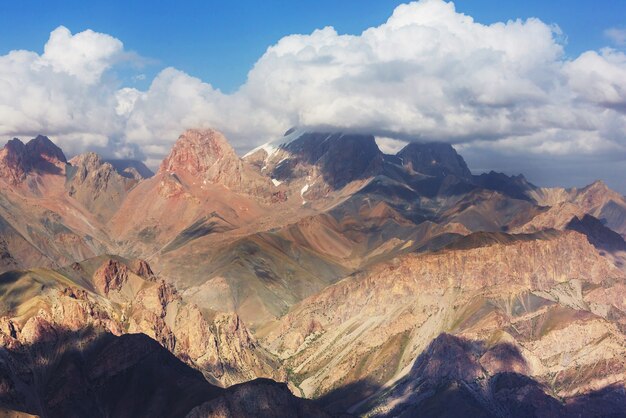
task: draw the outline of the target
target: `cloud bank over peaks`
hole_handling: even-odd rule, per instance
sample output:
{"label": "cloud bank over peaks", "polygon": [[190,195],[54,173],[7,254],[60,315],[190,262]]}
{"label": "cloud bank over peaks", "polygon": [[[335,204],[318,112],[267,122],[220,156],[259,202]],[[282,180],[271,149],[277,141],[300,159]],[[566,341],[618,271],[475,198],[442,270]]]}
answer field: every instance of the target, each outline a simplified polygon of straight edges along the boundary
{"label": "cloud bank over peaks", "polygon": [[181,131],[189,127],[212,127],[222,130],[238,150],[242,152],[278,136],[291,126],[320,127],[373,134],[387,139],[448,141],[455,144],[484,165],[491,159],[511,159],[513,169],[524,170],[523,160],[547,158],[568,163],[607,157],[626,165],[626,54],[611,48],[586,52],[573,59],[566,57],[560,29],[536,19],[514,20],[485,25],[455,10],[455,4],[441,0],[424,0],[398,6],[386,22],[356,35],[339,34],[330,26],[307,35],[288,35],[269,47],[250,70],[247,81],[233,94],[224,94],[210,84],[174,68],[164,68],[145,91],[121,85],[113,72],[126,55],[122,42],[108,35],[87,31],[72,35],[64,26],[53,31],[42,55],[26,51],[12,51],[0,58],[0,135],[47,133],[71,153],[95,146],[117,157],[141,152],[153,165],[165,155]]}
{"label": "cloud bank over peaks", "polygon": [[123,45],[120,41],[108,35],[96,33],[90,30],[74,35],[65,27],[61,26],[52,32],[42,54],[23,50],[16,50],[0,57],[0,134],[5,137],[16,136],[33,136],[39,133],[52,135],[61,146],[72,152],[94,147],[107,147],[110,138],[123,136],[124,124],[115,113],[117,81],[103,77],[104,73],[124,57]]}

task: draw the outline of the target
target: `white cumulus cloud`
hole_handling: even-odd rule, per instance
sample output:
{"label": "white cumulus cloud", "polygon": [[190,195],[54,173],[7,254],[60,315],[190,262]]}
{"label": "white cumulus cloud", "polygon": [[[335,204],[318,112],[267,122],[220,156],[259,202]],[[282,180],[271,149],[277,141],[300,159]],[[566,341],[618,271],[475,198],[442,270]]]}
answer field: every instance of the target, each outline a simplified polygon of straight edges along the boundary
{"label": "white cumulus cloud", "polygon": [[[208,83],[174,68],[164,68],[145,91],[121,85],[110,73],[126,54],[122,42],[106,34],[87,31],[72,35],[64,26],[53,31],[42,55],[26,51],[14,51],[0,57],[0,135],[47,132],[75,153],[92,144],[117,156],[141,149],[142,156],[154,163],[165,155],[183,128],[212,126],[223,131],[240,152],[274,138],[293,125],[371,133],[381,138],[381,143],[394,144],[390,139],[448,141],[474,156],[511,159],[513,170],[520,161],[548,156],[559,159],[598,158],[603,155],[626,160],[626,54],[610,48],[586,52],[572,59],[565,54],[560,28],[533,18],[485,25],[456,10],[453,3],[440,0],[424,0],[398,6],[386,22],[355,35],[340,34],[330,26],[311,33],[287,36],[268,48],[251,69],[245,83],[233,94],[225,94]],[[621,42],[618,29],[606,32],[616,45]]]}
{"label": "white cumulus cloud", "polygon": [[102,74],[115,63],[123,49],[121,41],[106,35],[86,31],[72,36],[66,28],[60,27],[53,31],[41,55],[34,52],[19,50],[0,57],[0,133],[4,136],[29,136],[41,133],[54,136],[61,145],[71,151],[78,151],[93,147],[106,147],[110,137],[123,135],[124,123],[115,113],[117,84],[109,80],[103,82]]}
{"label": "white cumulus cloud", "polygon": [[103,72],[112,66],[116,59],[122,55],[123,45],[121,41],[108,35],[94,32],[89,30],[74,35],[66,28],[61,26],[51,32],[50,37],[44,48],[44,52],[39,61],[40,65],[50,65],[56,72],[70,74],[86,84],[93,84],[99,80]]}

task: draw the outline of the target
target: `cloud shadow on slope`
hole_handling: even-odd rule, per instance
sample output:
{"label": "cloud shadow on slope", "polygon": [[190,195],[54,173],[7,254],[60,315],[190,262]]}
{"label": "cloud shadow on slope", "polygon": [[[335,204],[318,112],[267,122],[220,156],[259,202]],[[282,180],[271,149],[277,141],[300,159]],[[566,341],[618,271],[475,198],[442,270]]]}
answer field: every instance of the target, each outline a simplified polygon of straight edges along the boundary
{"label": "cloud shadow on slope", "polygon": [[[366,378],[338,388],[316,399],[316,403],[330,412],[349,416],[348,411],[355,416],[368,411],[376,417],[458,417],[462,416],[489,417],[626,417],[626,392],[623,387],[617,384],[578,396],[562,399],[554,395],[550,388],[528,376],[529,368],[517,346],[507,343],[500,343],[490,347],[480,341],[473,341],[443,333],[439,335],[416,359],[409,374],[392,386],[385,388],[372,380]],[[378,409],[384,400],[396,399],[400,401],[386,410]]]}

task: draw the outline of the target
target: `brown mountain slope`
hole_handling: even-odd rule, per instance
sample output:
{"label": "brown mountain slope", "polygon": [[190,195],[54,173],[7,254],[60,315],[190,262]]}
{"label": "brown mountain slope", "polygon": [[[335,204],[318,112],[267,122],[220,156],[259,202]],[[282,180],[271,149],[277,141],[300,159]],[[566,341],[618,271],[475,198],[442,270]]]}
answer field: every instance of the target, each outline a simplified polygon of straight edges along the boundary
{"label": "brown mountain slope", "polygon": [[466,232],[460,226],[452,224],[440,226],[429,221],[416,225],[383,202],[376,204],[360,199],[346,201],[325,213],[304,217],[291,224],[273,230],[247,235],[230,242],[220,240],[219,234],[208,234],[158,257],[163,274],[175,278],[187,297],[199,305],[225,311],[235,311],[253,328],[267,321],[283,315],[293,304],[320,291],[351,272],[382,260],[427,246],[431,242],[450,233]]}
{"label": "brown mountain slope", "polygon": [[373,417],[391,416],[397,417],[421,416],[430,417],[482,416],[487,417],[529,417],[614,416],[623,415],[623,406],[626,399],[622,389],[616,385],[584,395],[560,398],[546,385],[526,376],[532,365],[528,363],[519,347],[508,342],[486,343],[442,333],[417,357],[408,375],[386,390],[385,395],[361,405],[361,409],[367,411],[362,416]]}
{"label": "brown mountain slope", "polygon": [[272,214],[268,205],[282,202],[284,197],[268,178],[259,174],[236,155],[233,149],[219,132],[211,130],[188,130],[181,135],[169,155],[162,163],[157,175],[139,183],[130,193],[108,226],[124,252],[148,257],[160,251],[169,252],[193,240],[208,234],[233,230],[255,223],[263,225],[262,220]]}
{"label": "brown mountain slope", "polygon": [[[492,342],[508,338],[522,345],[532,364],[537,366],[530,374],[564,395],[595,388],[608,381],[623,381],[624,365],[616,362],[613,377],[607,377],[606,372],[593,371],[594,364],[605,354],[610,358],[626,351],[623,332],[612,321],[623,316],[620,305],[609,308],[592,307],[584,298],[592,288],[608,288],[614,280],[623,284],[624,275],[596,252],[583,235],[570,232],[533,240],[524,239],[422,255],[410,254],[345,279],[297,305],[281,320],[259,331],[268,348],[282,357],[303,394],[315,397],[337,393],[324,401],[341,409],[377,392],[381,386],[404,374],[429,342],[443,331]],[[557,384],[553,379],[555,372],[564,377],[575,372],[574,366],[589,367],[590,374],[582,379],[573,374]],[[566,354],[576,361],[567,366],[554,359]],[[564,338],[570,345],[551,345],[554,339]],[[581,332],[588,336],[586,340],[572,336]],[[589,344],[595,344],[592,353],[586,351]]]}
{"label": "brown mountain slope", "polygon": [[[26,144],[12,140],[0,154],[0,268],[11,271],[2,277],[0,302],[7,344],[30,344],[34,338],[92,327],[98,333],[145,333],[216,385],[228,385],[263,376],[289,381],[308,397],[317,397],[332,410],[388,414],[410,397],[408,404],[437,410],[452,392],[472,410],[500,414],[507,405],[482,396],[498,384],[501,372],[524,375],[510,384],[515,398],[527,387],[533,403],[590,395],[605,386],[624,384],[624,273],[615,267],[623,260],[608,252],[604,258],[592,245],[612,236],[606,225],[620,232],[624,199],[597,183],[581,190],[538,189],[522,177],[491,173],[473,177],[460,157],[450,146],[414,145],[395,157],[381,153],[372,136],[323,133],[290,134],[275,147],[265,146],[241,160],[219,132],[192,129],[181,136],[155,176],[145,179],[124,177],[94,155],[79,156],[67,163],[61,151],[42,136]],[[267,403],[247,402],[256,390],[244,385],[202,405],[196,413],[240,414],[266,410]],[[421,355],[442,332],[469,343],[443,338],[444,348],[435,344],[431,355],[449,347],[460,364],[443,364],[441,377]],[[258,392],[298,414],[306,410],[278,386],[259,384]],[[419,386],[431,377],[445,389],[428,404],[413,401],[428,389],[437,392],[441,386]],[[521,360],[504,368],[498,356],[505,346],[519,351]],[[156,276],[145,263],[130,263],[118,256],[93,257],[110,253],[148,259],[157,272]],[[588,238],[577,233],[553,230],[571,228],[584,232]],[[585,214],[595,216],[598,222],[585,222]],[[559,400],[558,412],[568,408]],[[476,378],[486,383],[470,386]],[[30,267],[55,267],[56,271]],[[63,351],[53,344],[46,349]]]}
{"label": "brown mountain slope", "polygon": [[137,179],[126,178],[119,174],[111,164],[103,162],[96,153],[86,153],[72,158],[68,163],[72,166],[67,169],[67,186],[69,195],[80,202],[89,212],[97,217],[100,221],[105,222],[117,211],[131,188],[137,183]]}
{"label": "brown mountain slope", "polygon": [[69,166],[61,150],[46,137],[39,136],[25,144],[16,139],[10,141],[0,153],[0,231],[7,250],[16,266],[24,268],[31,266],[57,266],[106,252],[109,241],[103,226],[82,204],[69,196],[66,189],[66,174]]}
{"label": "brown mountain slope", "polygon": [[18,265],[23,268],[30,266],[58,266],[106,252],[109,247],[109,239],[102,225],[79,203],[67,195],[64,184],[64,179],[57,175],[47,174],[36,178],[36,191],[31,190],[28,185],[23,183],[16,187],[9,186],[0,190],[0,230],[9,252]]}
{"label": "brown mountain slope", "polygon": [[214,130],[186,130],[178,139],[170,153],[162,162],[158,174],[175,174],[183,183],[220,184],[233,191],[254,196],[259,199],[270,200],[274,192],[274,186],[268,178],[259,174],[243,160],[238,157],[233,149],[222,134]]}
{"label": "brown mountain slope", "polygon": [[538,189],[529,192],[529,196],[533,198],[539,205],[552,207],[545,213],[532,222],[527,228],[544,228],[548,227],[559,228],[571,220],[573,216],[581,217],[586,213],[605,222],[606,226],[619,233],[626,238],[626,198],[607,187],[603,181],[597,181],[581,189],[546,188]]}
{"label": "brown mountain slope", "polygon": [[130,333],[145,333],[188,364],[201,371],[213,384],[228,385],[262,376],[285,380],[281,368],[259,345],[236,315],[202,311],[193,304],[186,303],[174,288],[157,279],[145,262],[127,262],[118,258],[98,257],[56,272],[42,269],[20,272],[8,272],[0,277],[0,304],[3,321],[19,332],[25,343],[36,337],[42,326],[54,333],[56,329],[78,332],[86,326],[116,335]]}

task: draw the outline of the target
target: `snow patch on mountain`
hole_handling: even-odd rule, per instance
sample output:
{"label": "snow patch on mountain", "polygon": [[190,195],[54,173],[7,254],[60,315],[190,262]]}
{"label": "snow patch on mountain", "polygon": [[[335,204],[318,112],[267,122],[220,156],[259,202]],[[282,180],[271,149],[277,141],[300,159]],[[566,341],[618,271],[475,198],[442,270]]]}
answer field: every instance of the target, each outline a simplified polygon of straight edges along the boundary
{"label": "snow patch on mountain", "polygon": [[244,158],[249,156],[260,150],[265,150],[267,154],[268,158],[275,154],[279,149],[284,147],[296,140],[308,132],[305,130],[295,128],[291,130],[284,136],[275,140],[268,142],[257,147],[253,149],[244,155]]}

